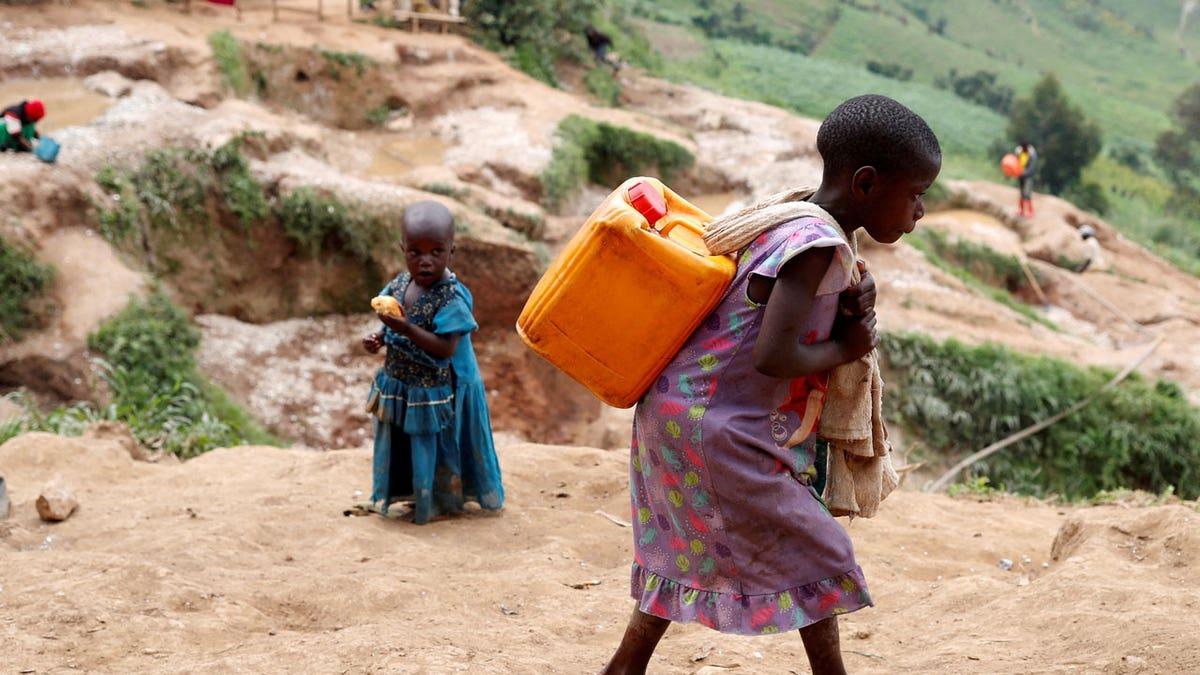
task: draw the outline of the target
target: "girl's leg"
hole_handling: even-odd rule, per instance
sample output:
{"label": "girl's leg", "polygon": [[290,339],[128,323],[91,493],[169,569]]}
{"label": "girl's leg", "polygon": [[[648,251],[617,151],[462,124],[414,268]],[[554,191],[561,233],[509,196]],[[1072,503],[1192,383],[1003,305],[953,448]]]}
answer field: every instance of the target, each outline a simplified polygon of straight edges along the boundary
{"label": "girl's leg", "polygon": [[799,630],[813,675],[845,675],[845,670],[840,649],[840,642],[837,617],[833,616],[809,625]]}
{"label": "girl's leg", "polygon": [[670,624],[669,620],[647,614],[635,608],[618,649],[600,675],[643,675],[656,646]]}

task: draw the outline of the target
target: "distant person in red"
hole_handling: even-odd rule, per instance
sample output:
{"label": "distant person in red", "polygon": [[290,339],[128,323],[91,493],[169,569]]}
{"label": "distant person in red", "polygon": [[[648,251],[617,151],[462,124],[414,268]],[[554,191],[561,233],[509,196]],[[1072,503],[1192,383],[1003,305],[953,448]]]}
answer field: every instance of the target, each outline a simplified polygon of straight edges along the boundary
{"label": "distant person in red", "polygon": [[2,115],[3,123],[0,127],[0,150],[10,150],[18,152],[32,152],[34,148],[34,140],[40,138],[40,134],[36,129],[36,123],[45,116],[45,108],[43,102],[37,99],[32,99],[4,108]]}
{"label": "distant person in red", "polygon": [[1034,175],[1037,168],[1038,154],[1030,142],[1026,141],[1018,145],[1013,152],[1017,155],[1020,166],[1021,172],[1017,177],[1020,192],[1019,213],[1021,217],[1033,217],[1034,213],[1032,201]]}

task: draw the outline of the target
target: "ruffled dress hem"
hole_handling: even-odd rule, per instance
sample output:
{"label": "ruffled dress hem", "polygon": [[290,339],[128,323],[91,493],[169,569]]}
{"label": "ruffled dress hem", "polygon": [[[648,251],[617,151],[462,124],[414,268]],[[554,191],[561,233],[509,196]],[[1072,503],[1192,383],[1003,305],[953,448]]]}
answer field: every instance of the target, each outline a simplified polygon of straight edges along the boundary
{"label": "ruffled dress hem", "polygon": [[768,635],[799,629],[830,617],[848,613],[873,605],[861,567],[857,566],[849,572],[774,593],[755,595],[740,595],[693,588],[651,572],[634,561],[631,574],[631,597],[638,601],[641,611],[662,618],[681,623],[697,622],[718,632],[745,635]]}

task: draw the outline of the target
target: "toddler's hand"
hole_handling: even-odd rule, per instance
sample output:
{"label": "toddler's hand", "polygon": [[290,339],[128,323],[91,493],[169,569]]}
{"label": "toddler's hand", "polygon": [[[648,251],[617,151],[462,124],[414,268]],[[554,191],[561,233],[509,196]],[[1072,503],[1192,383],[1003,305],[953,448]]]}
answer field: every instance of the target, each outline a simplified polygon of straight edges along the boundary
{"label": "toddler's hand", "polygon": [[363,338],[362,343],[365,350],[370,353],[377,353],[382,346],[382,333],[375,332],[367,335]]}
{"label": "toddler's hand", "polygon": [[860,280],[857,285],[849,287],[840,294],[839,301],[840,310],[843,315],[858,317],[863,316],[869,310],[873,310],[876,302],[876,285],[872,275],[867,269],[865,263],[859,259],[857,263],[860,274]]}
{"label": "toddler's hand", "polygon": [[378,317],[382,323],[398,333],[402,335],[407,335],[406,326],[410,325],[407,319],[402,317],[398,318],[393,316],[379,314]]}

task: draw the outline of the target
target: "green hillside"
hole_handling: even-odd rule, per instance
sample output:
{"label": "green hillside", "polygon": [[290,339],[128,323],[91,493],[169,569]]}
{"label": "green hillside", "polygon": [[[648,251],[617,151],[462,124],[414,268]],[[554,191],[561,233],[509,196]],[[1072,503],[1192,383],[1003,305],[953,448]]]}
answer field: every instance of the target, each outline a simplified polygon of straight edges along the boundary
{"label": "green hillside", "polygon": [[1151,157],[1156,137],[1171,128],[1174,99],[1200,78],[1200,7],[1190,14],[1181,31],[1182,1],[1086,0],[723,0],[610,0],[601,12],[623,57],[657,75],[741,98],[766,102],[818,120],[847,97],[869,92],[891,95],[925,116],[940,137],[946,153],[943,177],[1005,181],[997,166],[996,150],[1016,142],[1006,134],[1007,114],[957,96],[947,84],[952,73],[960,78],[982,73],[1015,99],[1028,98],[1035,83],[1050,73],[1057,78],[1068,101],[1101,128],[1104,150],[1084,172],[1083,182],[1096,184],[1110,205],[1103,217],[1127,234],[1189,272],[1200,276],[1200,218],[1167,213],[1173,188]]}
{"label": "green hillside", "polygon": [[[1175,96],[1199,77],[1196,56],[1200,50],[1200,15],[1179,38],[1180,3],[1161,0],[974,0],[967,2],[944,0],[877,0],[873,2],[826,0],[632,0],[626,4],[629,15],[685,29],[699,40],[708,40],[697,25],[715,14],[724,26],[754,25],[770,37],[772,45],[784,44],[797,33],[820,36],[812,48],[804,51],[810,62],[829,61],[863,71],[868,61],[896,64],[913,70],[912,83],[930,85],[952,67],[962,74],[981,70],[996,72],[998,82],[1025,93],[1045,72],[1055,72],[1069,96],[1104,127],[1108,144],[1136,141],[1148,146],[1168,124],[1167,113]],[[820,117],[829,110],[817,107],[800,111]],[[666,63],[674,71],[688,64],[673,61],[668,53]],[[741,22],[735,20],[738,5],[744,8]],[[800,61],[801,80],[809,74]],[[777,83],[758,83],[770,90]],[[773,59],[758,53],[753,58]]]}

